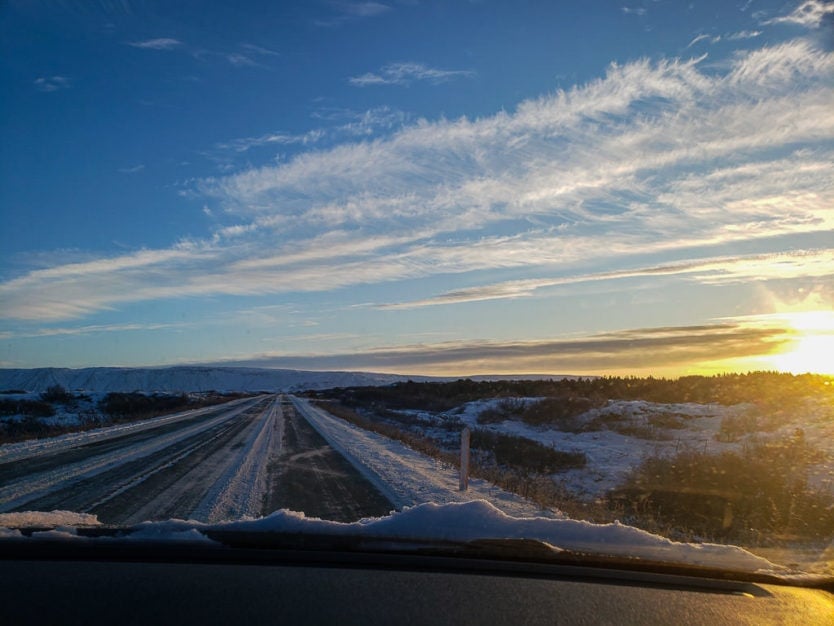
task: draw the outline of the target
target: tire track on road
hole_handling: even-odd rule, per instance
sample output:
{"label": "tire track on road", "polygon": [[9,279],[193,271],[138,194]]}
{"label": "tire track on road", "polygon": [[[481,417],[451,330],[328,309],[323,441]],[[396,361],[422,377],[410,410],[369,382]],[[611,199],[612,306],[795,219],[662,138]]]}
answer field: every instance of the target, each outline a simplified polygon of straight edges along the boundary
{"label": "tire track on road", "polygon": [[225,444],[228,439],[249,424],[249,420],[241,415],[170,445],[147,456],[124,463],[95,476],[84,478],[66,487],[27,502],[16,510],[68,510],[101,515],[100,520],[105,523],[117,524],[132,510],[144,503],[150,490],[164,490],[171,477],[169,471],[194,455],[218,442]]}
{"label": "tire track on road", "polygon": [[362,518],[387,515],[395,507],[338,452],[334,450],[295,408],[289,400],[284,399],[281,404],[285,420],[281,455],[270,465],[270,489],[265,500],[264,514],[283,508],[303,512],[309,516],[336,521],[351,522]]}
{"label": "tire track on road", "polygon": [[[117,491],[130,481],[201,441],[223,431],[240,415],[256,409],[267,400],[261,399],[254,402],[228,410],[218,416],[196,424],[189,423],[174,431],[164,428],[162,433],[151,439],[142,436],[139,443],[114,449],[104,454],[94,454],[90,457],[80,461],[41,472],[26,475],[0,487],[0,510],[26,510],[34,507],[38,510],[51,510],[57,507],[57,502],[75,503],[79,508],[82,504],[87,507],[106,496],[107,492],[102,492],[102,485],[107,485],[111,491]],[[83,494],[85,490],[98,495],[90,501],[75,502],[71,494]],[[70,506],[68,510],[82,510]]]}

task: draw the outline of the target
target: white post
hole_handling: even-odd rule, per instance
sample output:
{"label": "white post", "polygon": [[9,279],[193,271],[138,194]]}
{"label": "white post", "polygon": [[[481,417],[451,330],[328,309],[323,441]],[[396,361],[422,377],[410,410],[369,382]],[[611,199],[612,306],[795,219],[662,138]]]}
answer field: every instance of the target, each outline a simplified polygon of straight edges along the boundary
{"label": "white post", "polygon": [[468,427],[464,427],[461,436],[460,467],[459,491],[467,491],[468,487],[469,477],[470,444],[471,432]]}

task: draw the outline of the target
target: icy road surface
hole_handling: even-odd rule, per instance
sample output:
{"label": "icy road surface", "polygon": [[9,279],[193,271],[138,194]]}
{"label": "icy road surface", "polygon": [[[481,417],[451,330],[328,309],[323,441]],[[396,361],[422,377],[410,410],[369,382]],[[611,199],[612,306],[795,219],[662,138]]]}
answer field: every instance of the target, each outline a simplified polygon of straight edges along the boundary
{"label": "icy road surface", "polygon": [[394,507],[298,415],[290,403],[277,396],[266,396],[134,423],[0,447],[0,512],[61,510],[96,515],[104,524],[129,525],[148,520],[179,518],[210,522],[262,516],[282,507],[333,520],[348,521],[387,513]]}
{"label": "icy road surface", "polygon": [[137,423],[0,448],[0,511],[57,509],[96,514],[107,523],[124,524],[175,516],[211,521],[260,514],[264,490],[264,465],[277,439],[273,436],[279,425],[279,409],[274,398],[261,397]]}
{"label": "icy road surface", "polygon": [[448,503],[484,499],[509,515],[560,517],[559,512],[543,511],[524,499],[479,480],[471,480],[469,492],[459,492],[457,470],[387,438],[357,428],[314,407],[302,399],[283,396],[264,396],[146,421],[0,447],[0,513],[57,510],[96,515],[103,524],[130,525],[144,521],[177,518],[211,523],[244,518],[258,518],[279,509],[298,510],[312,517],[345,522],[388,514],[392,510],[427,502]]}

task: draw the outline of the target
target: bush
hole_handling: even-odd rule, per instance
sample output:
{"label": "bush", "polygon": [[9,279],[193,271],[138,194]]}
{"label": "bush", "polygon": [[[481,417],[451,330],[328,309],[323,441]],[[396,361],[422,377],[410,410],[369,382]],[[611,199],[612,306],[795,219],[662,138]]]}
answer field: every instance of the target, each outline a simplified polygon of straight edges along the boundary
{"label": "bush", "polygon": [[508,398],[500,400],[494,407],[487,408],[480,412],[477,418],[477,423],[482,424],[500,423],[506,420],[518,418],[523,415],[528,405],[524,400],[516,398]]}
{"label": "bush", "polygon": [[715,454],[687,451],[670,458],[652,457],[645,460],[631,475],[623,488],[611,495],[613,500],[625,505],[626,513],[662,526],[675,526],[703,536],[726,538],[746,538],[750,533],[811,538],[830,538],[834,533],[834,497],[809,489],[807,482],[807,468],[810,463],[819,461],[819,452],[809,447],[798,432],[787,440],[754,445],[742,452],[726,452]]}
{"label": "bush", "polygon": [[590,410],[605,405],[604,401],[583,397],[571,396],[548,398],[527,406],[520,417],[526,423],[533,425],[544,425],[567,432],[579,432],[583,431],[583,424],[575,418]]}
{"label": "bush", "polygon": [[667,413],[654,414],[648,417],[648,425],[658,428],[675,429],[683,429],[687,427],[682,416],[671,413]]}
{"label": "bush", "polygon": [[719,431],[716,435],[716,439],[720,441],[730,442],[734,442],[741,436],[752,433],[757,433],[760,429],[756,415],[751,413],[747,413],[740,415],[732,415],[722,418]]}
{"label": "bush", "polygon": [[68,404],[74,401],[74,396],[70,393],[61,385],[54,385],[49,387],[43,392],[40,395],[41,399],[47,402],[62,404]]}
{"label": "bush", "polygon": [[538,442],[529,439],[481,429],[472,430],[471,447],[490,452],[494,457],[496,464],[531,470],[539,473],[548,474],[569,469],[583,468],[587,460],[585,454],[581,452],[566,452],[553,449]]}
{"label": "bush", "polygon": [[147,395],[139,393],[110,392],[99,403],[99,410],[115,419],[130,419],[140,416],[147,416],[176,411],[189,405],[189,400],[186,394],[168,395]]}
{"label": "bush", "polygon": [[20,399],[16,400],[0,399],[0,415],[19,415],[37,417],[52,417],[55,413],[54,407],[45,401]]}

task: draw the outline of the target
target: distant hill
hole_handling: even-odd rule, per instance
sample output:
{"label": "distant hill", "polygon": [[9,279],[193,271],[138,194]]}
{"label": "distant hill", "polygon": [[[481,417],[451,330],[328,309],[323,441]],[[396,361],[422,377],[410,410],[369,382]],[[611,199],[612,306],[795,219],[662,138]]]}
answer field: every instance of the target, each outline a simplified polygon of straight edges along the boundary
{"label": "distant hill", "polygon": [[76,369],[56,368],[18,369],[0,369],[0,390],[24,390],[30,392],[41,392],[53,385],[60,385],[71,391],[104,392],[158,391],[162,392],[231,391],[254,391],[287,392],[348,386],[385,385],[400,381],[413,380],[417,381],[440,380],[423,377],[358,372],[318,371],[254,368],[201,366],[178,366],[167,368],[117,368],[103,367]]}
{"label": "distant hill", "polygon": [[34,393],[41,392],[54,385],[60,385],[71,391],[104,392],[122,392],[143,391],[147,392],[250,391],[285,392],[341,387],[386,385],[411,380],[415,382],[446,381],[467,378],[478,381],[527,379],[532,380],[572,378],[572,376],[535,374],[438,377],[343,371],[313,371],[266,368],[215,366],[176,366],[174,367],[140,368],[99,367],[76,369],[62,368],[0,369],[0,390],[21,390]]}

